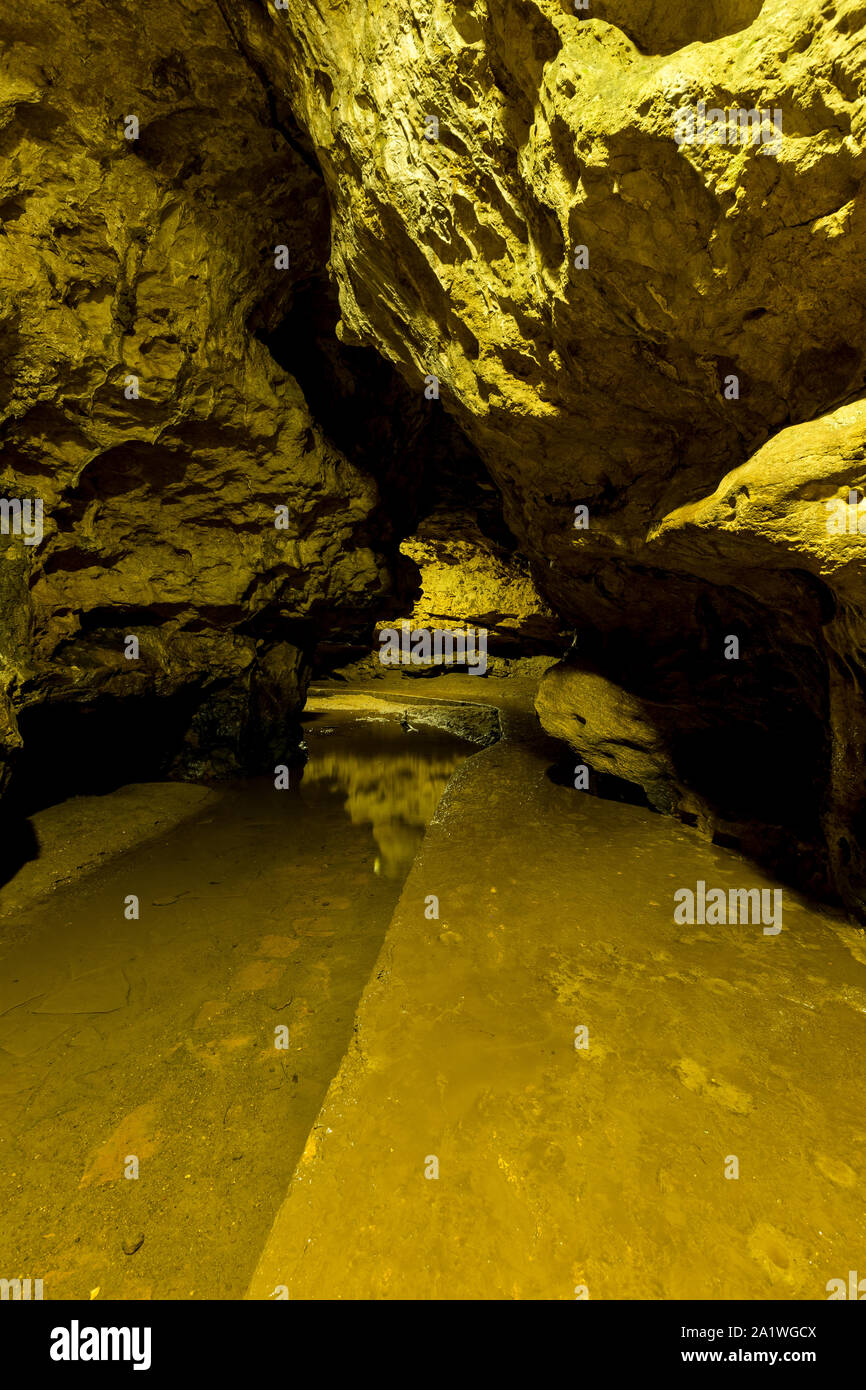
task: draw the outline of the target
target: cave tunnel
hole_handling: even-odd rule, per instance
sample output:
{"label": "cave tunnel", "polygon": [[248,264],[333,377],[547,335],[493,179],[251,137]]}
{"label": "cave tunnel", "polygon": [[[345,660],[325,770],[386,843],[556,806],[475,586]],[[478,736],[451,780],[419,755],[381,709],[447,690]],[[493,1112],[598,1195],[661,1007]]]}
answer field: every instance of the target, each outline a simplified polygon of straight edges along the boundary
{"label": "cave tunnel", "polygon": [[[862,1083],[853,1074],[866,1023],[866,448],[863,14],[854,1],[718,0],[688,14],[660,4],[446,0],[433,14],[388,0],[375,27],[358,7],[156,0],[143,12],[79,0],[74,24],[47,0],[0,18],[8,91],[0,134],[0,1179],[0,1297],[78,1303],[194,1305],[215,1319],[225,1301],[590,1301],[634,1330],[635,1355],[668,1354],[724,1319],[729,1359],[739,1360],[759,1307],[864,1296]],[[58,1333],[53,1360],[109,1359],[97,1327],[88,1358],[79,1321]]]}

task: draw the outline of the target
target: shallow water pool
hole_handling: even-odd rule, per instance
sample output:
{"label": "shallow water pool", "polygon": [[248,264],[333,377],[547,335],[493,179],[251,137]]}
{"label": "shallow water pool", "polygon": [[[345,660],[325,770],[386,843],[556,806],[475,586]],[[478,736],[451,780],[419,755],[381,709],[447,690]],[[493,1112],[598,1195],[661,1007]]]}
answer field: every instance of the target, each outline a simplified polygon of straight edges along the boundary
{"label": "shallow water pool", "polygon": [[[45,1298],[231,1298],[241,1296],[330,1081],[350,1040],[355,1006],[373,967],[405,875],[447,781],[472,746],[438,729],[404,727],[394,714],[336,710],[312,703],[304,725],[309,762],[292,772],[290,790],[277,792],[271,778],[238,781],[206,812],[59,891],[15,920],[15,942],[0,965],[0,1277],[42,1278]],[[124,915],[130,894],[140,899],[138,920]]]}

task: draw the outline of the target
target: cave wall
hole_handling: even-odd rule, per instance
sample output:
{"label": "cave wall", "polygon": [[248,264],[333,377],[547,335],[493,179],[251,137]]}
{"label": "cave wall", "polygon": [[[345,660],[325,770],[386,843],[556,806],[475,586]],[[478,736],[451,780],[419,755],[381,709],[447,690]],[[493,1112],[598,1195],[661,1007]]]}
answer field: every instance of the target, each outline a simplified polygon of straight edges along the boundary
{"label": "cave wall", "polygon": [[[330,240],[327,201],[321,177],[290,118],[237,49],[220,6],[184,3],[56,5],[39,0],[0,19],[0,424],[0,489],[6,499],[41,499],[45,537],[35,546],[12,533],[0,536],[0,772],[5,780],[16,748],[24,781],[53,779],[53,796],[99,782],[99,764],[109,776],[172,771],[194,776],[265,763],[286,750],[288,719],[302,702],[310,654],[319,632],[362,621],[391,587],[391,571],[369,520],[380,503],[376,481],[355,467],[319,428],[295,379],[280,367],[262,340],[290,314],[295,295],[324,272]],[[276,246],[290,246],[289,269],[276,268]],[[140,642],[137,660],[126,657],[128,635]],[[278,530],[276,507],[288,506],[288,525]],[[137,139],[126,139],[130,114],[138,119]]]}
{"label": "cave wall", "polygon": [[486,630],[489,650],[516,656],[541,652],[561,653],[567,643],[556,615],[540,595],[532,579],[527,562],[480,530],[474,513],[449,510],[431,512],[401,547],[401,552],[417,571],[418,596],[409,615],[410,626],[434,629],[467,625]]}
{"label": "cave wall", "polygon": [[[38,1],[0,24],[5,60],[0,88],[0,465],[5,496],[45,499],[45,540],[36,548],[6,536],[0,616],[0,730],[3,776],[22,737],[50,746],[53,709],[101,709],[123,743],[124,708],[158,698],[172,730],[153,758],[189,776],[264,760],[278,751],[317,644],[359,634],[394,609],[396,546],[438,502],[429,475],[484,464],[542,598],[578,639],[566,662],[546,675],[537,700],[542,721],[596,767],[637,782],[656,806],[763,845],[862,912],[866,901],[862,540],[830,530],[827,505],[864,486],[860,397],[864,389],[864,13],[858,0],[716,0],[697,9],[644,0],[592,0],[584,12],[563,0],[383,0],[377,7],[257,0],[55,5]],[[781,112],[779,148],[676,143],[677,110],[700,102]],[[274,529],[274,507],[289,504],[289,530]],[[140,659],[125,659],[126,634],[139,635]],[[288,246],[290,268],[274,268],[275,245]],[[127,114],[139,117],[138,139],[123,136]]]}
{"label": "cave wall", "polygon": [[[375,345],[420,392],[431,373],[440,381],[442,403],[483,457],[502,494],[505,516],[547,599],[579,638],[567,665],[546,677],[538,701],[542,720],[584,756],[637,781],[660,808],[683,812],[709,830],[757,837],[784,863],[836,888],[855,911],[863,912],[863,605],[859,542],[829,531],[827,503],[864,484],[858,422],[840,414],[864,389],[864,13],[859,0],[724,0],[698,8],[619,0],[591,2],[585,12],[555,0],[448,3],[388,0],[371,10],[298,2],[286,12],[248,0],[238,11],[246,46],[291,99],[323,170],[332,213],[332,272],[339,287],[342,342]],[[679,109],[713,106],[781,112],[779,145],[682,144],[673,138]],[[763,481],[764,448],[786,450],[800,492]],[[653,756],[641,762],[631,747],[638,715]],[[741,508],[734,482],[751,459],[760,479],[750,475]],[[789,518],[802,493],[813,504],[803,527]],[[807,445],[806,426],[820,432],[820,448]],[[579,506],[588,508],[588,526],[574,528]],[[739,640],[739,660],[726,653],[731,635]]]}

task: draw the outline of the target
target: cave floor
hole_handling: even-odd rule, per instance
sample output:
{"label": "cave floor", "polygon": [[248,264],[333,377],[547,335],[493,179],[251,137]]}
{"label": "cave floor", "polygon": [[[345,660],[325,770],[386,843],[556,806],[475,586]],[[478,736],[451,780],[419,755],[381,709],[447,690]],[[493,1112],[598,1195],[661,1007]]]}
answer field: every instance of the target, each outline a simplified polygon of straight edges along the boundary
{"label": "cave floor", "polygon": [[[45,1299],[229,1298],[242,1296],[316,1114],[349,1041],[357,1000],[372,968],[403,880],[447,779],[472,747],[437,729],[408,736],[393,717],[335,712],[326,721],[311,708],[305,724],[311,759],[286,792],[276,792],[272,778],[241,782],[207,796],[201,814],[104,864],[0,922],[0,1274],[43,1279]],[[67,828],[87,812],[88,863],[99,799],[65,804]],[[129,815],[145,797],[108,796],[102,815]],[[188,803],[192,789],[166,786],[160,794],[165,815],[173,798]],[[124,903],[131,893],[140,899],[139,920],[126,920]],[[69,843],[60,807],[52,844]],[[288,1027],[287,1048],[277,1048],[277,1028]],[[37,859],[20,876],[36,876]],[[15,901],[15,879],[5,897]]]}
{"label": "cave floor", "polygon": [[[866,1139],[859,1060],[866,1032],[866,945],[861,931],[785,889],[782,933],[767,937],[759,926],[676,926],[672,896],[679,887],[777,887],[750,863],[674,822],[633,806],[590,798],[550,778],[560,748],[539,733],[531,712],[532,683],[454,676],[418,681],[399,674],[355,688],[333,683],[314,692],[305,718],[311,762],[286,794],[268,779],[231,785],[181,824],[19,911],[0,966],[0,1266],[8,1277],[44,1278],[46,1298],[668,1298],[823,1299],[828,1281],[862,1267],[866,1223],[861,1195]],[[480,751],[425,723],[445,700],[450,728],[467,730],[483,705],[505,736]],[[126,895],[140,896],[140,920],[124,919]],[[289,1047],[274,1046],[284,1023]]]}
{"label": "cave floor", "polygon": [[[761,925],[676,925],[673,892],[682,887],[778,887],[750,862],[678,823],[630,805],[594,799],[550,780],[552,749],[501,682],[445,677],[434,693],[503,701],[504,740],[462,763],[452,778],[410,873],[358,1012],[353,1040],[310,1136],[247,1293],[251,1298],[826,1299],[828,1281],[863,1268],[866,1122],[862,1105],[861,1055],[866,1041],[866,947],[862,931],[784,889],[782,932],[765,936]],[[439,918],[427,915],[430,894],[439,899]]]}

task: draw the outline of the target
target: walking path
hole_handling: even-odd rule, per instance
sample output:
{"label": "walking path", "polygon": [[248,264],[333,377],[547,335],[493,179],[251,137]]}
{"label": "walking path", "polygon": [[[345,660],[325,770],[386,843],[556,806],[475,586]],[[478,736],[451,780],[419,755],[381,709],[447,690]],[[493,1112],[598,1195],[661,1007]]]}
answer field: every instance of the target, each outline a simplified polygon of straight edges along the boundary
{"label": "walking path", "polygon": [[[569,1299],[825,1299],[827,1281],[866,1267],[866,1139],[861,1058],[866,1044],[866,945],[861,931],[783,891],[783,931],[765,935],[760,925],[676,925],[673,894],[680,888],[778,888],[742,856],[702,841],[694,830],[633,806],[595,799],[549,780],[553,749],[500,682],[447,677],[429,683],[430,694],[503,703],[503,740],[468,759],[455,772],[413,865],[359,1006],[351,1044],[329,1090],[260,1258],[249,1298]],[[428,687],[403,679],[398,698],[424,701]]]}

